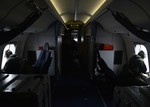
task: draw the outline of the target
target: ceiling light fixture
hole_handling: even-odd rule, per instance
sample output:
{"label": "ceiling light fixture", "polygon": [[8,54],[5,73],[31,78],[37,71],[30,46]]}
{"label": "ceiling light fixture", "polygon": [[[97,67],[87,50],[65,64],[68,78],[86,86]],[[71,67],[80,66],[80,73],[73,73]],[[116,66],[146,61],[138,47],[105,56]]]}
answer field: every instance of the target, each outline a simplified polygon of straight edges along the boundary
{"label": "ceiling light fixture", "polygon": [[87,16],[84,20],[83,22],[86,23],[91,17],[92,16]]}
{"label": "ceiling light fixture", "polygon": [[[91,17],[86,17],[83,22],[86,23],[90,20],[90,19],[102,6],[106,1],[107,0],[99,0],[99,4],[98,2],[93,8],[90,13],[91,15]],[[94,7],[95,7],[95,8],[94,9]]]}
{"label": "ceiling light fixture", "polygon": [[[93,3],[89,4],[88,7],[85,8],[89,8],[87,9],[82,9],[86,11],[82,11],[86,14],[82,16],[79,16],[80,10],[79,11],[77,6],[79,6],[80,0],[76,0],[75,10],[74,19],[68,15],[68,16],[65,14],[64,14],[66,11],[66,9],[72,9],[69,7],[68,8],[66,7],[64,10],[64,6],[65,6],[69,6],[64,3],[60,0],[61,1],[57,0],[48,0],[52,3],[50,3],[57,13],[57,15],[61,16],[58,18],[62,20],[61,21],[65,24],[69,22],[67,21],[74,20],[74,21],[78,20],[82,21],[85,25],[86,24],[91,20],[92,20],[92,17],[93,19],[95,15],[99,12],[109,3],[111,3],[109,2],[113,0],[97,0]],[[69,4],[68,2],[71,2],[72,0],[68,1],[67,2],[67,4]],[[77,16],[78,14],[78,18]],[[92,4],[94,5],[91,5]],[[90,8],[90,11],[89,9]]]}
{"label": "ceiling light fixture", "polygon": [[62,13],[60,8],[58,7],[60,7],[57,0],[50,0],[50,1],[58,13],[61,17],[65,24],[67,22],[66,18],[63,16],[61,16]]}

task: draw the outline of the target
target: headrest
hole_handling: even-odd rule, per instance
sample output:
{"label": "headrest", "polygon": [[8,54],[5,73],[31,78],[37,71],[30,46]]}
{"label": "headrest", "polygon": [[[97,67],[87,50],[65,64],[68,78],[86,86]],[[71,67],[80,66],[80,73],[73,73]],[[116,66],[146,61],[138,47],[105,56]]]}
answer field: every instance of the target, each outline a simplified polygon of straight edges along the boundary
{"label": "headrest", "polygon": [[145,54],[144,51],[141,50],[138,54],[140,56],[142,56],[140,57],[144,59],[145,58]]}
{"label": "headrest", "polygon": [[44,46],[44,50],[48,50],[47,51],[49,50],[49,45],[47,41]]}
{"label": "headrest", "polygon": [[13,54],[9,49],[5,51],[5,54],[7,58],[9,58],[11,54],[12,55]]}

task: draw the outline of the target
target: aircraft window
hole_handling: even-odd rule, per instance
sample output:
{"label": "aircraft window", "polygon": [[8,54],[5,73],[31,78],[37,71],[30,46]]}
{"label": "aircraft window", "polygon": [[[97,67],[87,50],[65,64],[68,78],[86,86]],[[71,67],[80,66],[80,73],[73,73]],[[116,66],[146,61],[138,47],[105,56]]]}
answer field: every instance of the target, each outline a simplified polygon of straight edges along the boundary
{"label": "aircraft window", "polygon": [[147,71],[145,72],[149,72],[149,67],[148,54],[147,50],[145,46],[141,44],[137,44],[135,47],[135,54],[139,54],[137,53],[142,50],[143,52],[144,50],[145,56],[144,61],[147,68]]}
{"label": "aircraft window", "polygon": [[4,66],[8,59],[5,54],[7,50],[9,50],[13,53],[11,54],[15,54],[16,48],[15,44],[7,44],[4,49],[3,52],[2,61],[1,68],[2,70]]}

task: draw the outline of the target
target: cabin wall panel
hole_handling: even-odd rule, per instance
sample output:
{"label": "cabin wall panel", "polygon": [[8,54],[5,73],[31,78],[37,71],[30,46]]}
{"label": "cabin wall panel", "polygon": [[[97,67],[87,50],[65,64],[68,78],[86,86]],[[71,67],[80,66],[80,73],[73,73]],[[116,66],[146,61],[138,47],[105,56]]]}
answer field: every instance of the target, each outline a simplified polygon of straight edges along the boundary
{"label": "cabin wall panel", "polygon": [[[114,38],[113,42],[114,41],[113,43],[114,47],[114,51],[122,51],[123,55],[122,56],[122,64],[114,64],[114,72],[115,70],[118,74],[122,69],[122,68],[126,62],[127,60],[127,56],[126,51],[127,53],[124,41],[121,35],[122,34],[115,34],[113,38]],[[120,58],[120,60],[121,60],[121,59]]]}
{"label": "cabin wall panel", "polygon": [[41,33],[30,34],[26,43],[25,48],[25,56],[27,60],[27,52],[30,51],[34,51],[39,50],[40,47],[43,47],[46,42],[48,42],[50,47],[53,48],[52,56],[53,58],[52,57],[52,62],[50,67],[49,69],[49,73],[50,75],[54,75],[55,73],[55,57],[54,52],[56,47],[56,43],[55,30],[55,26],[52,27],[46,31]]}
{"label": "cabin wall panel", "polygon": [[124,39],[126,48],[127,50],[127,60],[129,60],[135,52],[134,47],[136,42],[137,43],[147,43],[145,41],[141,39],[136,37],[135,35],[131,34],[122,34],[122,38]]}
{"label": "cabin wall panel", "polygon": [[150,50],[150,43],[147,42],[141,39],[136,37],[135,35],[131,34],[123,34],[122,37],[124,39],[126,48],[127,50],[127,60],[129,60],[135,52],[134,47],[135,49],[135,43],[139,43],[140,45],[140,43],[145,45],[147,49],[148,55],[149,60],[148,58],[149,62],[150,60],[150,52],[149,54]]}
{"label": "cabin wall panel", "polygon": [[134,52],[134,41],[135,41],[137,40],[133,40],[136,38],[132,38],[128,35],[130,34],[122,34],[122,38],[123,38],[125,42],[125,46],[127,51],[126,55],[127,53],[127,62],[133,54]]}
{"label": "cabin wall panel", "polygon": [[56,45],[55,39],[55,35],[54,28],[51,29],[50,29],[47,31],[42,33],[30,34],[30,35],[27,42],[26,47],[27,50],[37,50],[39,47],[44,46],[45,43],[48,42],[50,47],[55,47]]}
{"label": "cabin wall panel", "polygon": [[22,34],[18,36],[13,40],[11,41],[17,41],[16,52],[16,53],[19,57],[24,58],[24,51],[25,47],[24,47],[26,43],[27,37],[28,39],[28,34]]}
{"label": "cabin wall panel", "polygon": [[[112,35],[112,33],[104,32],[104,31],[100,29],[97,31],[96,42],[96,43],[101,44],[101,43],[104,44],[108,44],[113,45],[113,50],[111,50],[111,52],[115,53],[115,51],[122,51],[123,55],[122,56],[122,63],[120,64],[114,64],[114,63],[114,61],[112,61],[108,62],[110,59],[107,58],[113,57],[111,59],[114,59],[114,54],[109,54],[110,52],[110,49],[109,51],[105,50],[106,51],[105,54],[106,56],[109,55],[109,57],[105,57],[105,59],[104,59],[108,65],[108,67],[110,67],[109,64],[110,62],[113,63],[113,64],[110,64],[114,66],[111,66],[111,69],[117,74],[122,70],[122,66],[126,63],[126,50],[124,42],[122,38],[121,34],[117,34],[113,33]],[[108,52],[108,55],[107,53]]]}

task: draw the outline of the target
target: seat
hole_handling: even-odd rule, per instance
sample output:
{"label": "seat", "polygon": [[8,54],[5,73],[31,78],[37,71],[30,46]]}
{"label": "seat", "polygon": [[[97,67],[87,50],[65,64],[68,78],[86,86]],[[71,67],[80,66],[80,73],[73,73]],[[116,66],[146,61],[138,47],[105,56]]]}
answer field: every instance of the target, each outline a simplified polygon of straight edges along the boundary
{"label": "seat", "polygon": [[23,60],[25,59],[20,58],[16,55],[12,55],[6,63],[3,70],[3,73],[16,74],[48,74],[48,69],[51,63],[52,59],[51,55],[51,51],[49,51],[49,44],[47,43],[45,43],[44,47],[39,56],[37,60],[34,65],[31,65],[27,62],[29,61]]}
{"label": "seat", "polygon": [[33,66],[33,68],[34,68],[36,73],[45,74],[49,73],[48,72],[48,69],[51,63],[52,58],[51,55],[51,51],[49,51],[49,44],[46,42],[43,49],[40,54],[37,60]]}
{"label": "seat", "polygon": [[101,57],[98,51],[97,49],[97,54],[96,52],[98,60],[97,63],[101,70],[98,70],[100,74],[101,72],[105,77],[107,81],[112,83],[113,84],[118,84],[118,78],[116,74],[115,75],[114,71],[111,70],[106,63]]}

